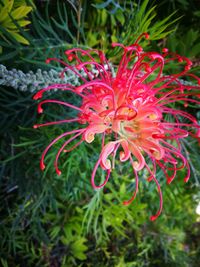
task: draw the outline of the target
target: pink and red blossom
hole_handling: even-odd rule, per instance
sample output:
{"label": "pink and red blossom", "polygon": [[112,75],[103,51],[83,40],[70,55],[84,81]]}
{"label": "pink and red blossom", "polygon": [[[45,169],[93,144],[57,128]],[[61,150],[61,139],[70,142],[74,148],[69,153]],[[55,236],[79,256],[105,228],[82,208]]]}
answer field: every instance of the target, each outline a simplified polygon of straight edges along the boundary
{"label": "pink and red blossom", "polygon": [[[162,194],[159,182],[156,177],[157,169],[161,169],[169,185],[174,179],[178,171],[182,169],[186,170],[184,181],[187,182],[190,176],[189,164],[182,150],[181,140],[189,135],[200,140],[200,126],[194,116],[181,109],[182,104],[184,108],[190,103],[200,104],[200,79],[189,72],[192,63],[188,58],[169,52],[165,47],[161,53],[153,52],[145,52],[138,43],[141,37],[149,38],[148,34],[144,33],[130,46],[114,43],[112,47],[121,47],[123,53],[118,66],[114,67],[115,75],[111,68],[111,64],[102,51],[94,50],[86,50],[75,48],[65,51],[68,62],[54,58],[48,58],[47,63],[53,60],[60,62],[64,67],[61,77],[69,69],[79,77],[81,85],[77,87],[70,84],[57,84],[46,87],[35,94],[34,99],[42,99],[45,92],[55,89],[72,92],[81,98],[81,105],[78,107],[70,103],[53,99],[42,100],[38,105],[38,112],[43,113],[43,105],[49,103],[61,105],[76,110],[79,114],[74,118],[34,125],[35,128],[57,124],[76,123],[77,129],[63,133],[52,141],[43,152],[40,163],[41,169],[45,168],[45,157],[51,147],[59,140],[66,137],[71,137],[66,140],[58,151],[54,164],[57,174],[62,174],[58,164],[59,157],[62,152],[69,152],[83,142],[92,143],[96,135],[102,135],[102,150],[92,172],[91,183],[95,190],[105,186],[115,165],[115,161],[119,154],[119,161],[124,162],[129,161],[134,171],[136,188],[130,200],[124,201],[125,206],[133,201],[138,191],[138,172],[145,169],[149,172],[148,182],[154,182],[157,188],[160,200],[159,208],[156,214],[150,217],[154,221],[160,214],[162,210]],[[106,172],[104,183],[96,185],[95,180],[96,172],[99,167]],[[180,79],[190,79],[192,85],[184,85]],[[79,138],[76,144],[69,149],[68,145],[77,138]],[[169,71],[171,66],[177,66],[174,72]],[[93,74],[95,69],[97,74]]]}

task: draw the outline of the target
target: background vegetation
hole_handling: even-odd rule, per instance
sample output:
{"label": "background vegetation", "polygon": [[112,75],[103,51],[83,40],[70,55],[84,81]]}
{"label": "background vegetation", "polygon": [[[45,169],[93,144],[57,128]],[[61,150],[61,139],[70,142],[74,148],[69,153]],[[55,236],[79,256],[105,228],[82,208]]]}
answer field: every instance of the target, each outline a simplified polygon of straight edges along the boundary
{"label": "background vegetation", "polygon": [[[54,118],[61,119],[71,111],[62,109],[58,110],[47,109],[45,116],[36,117],[36,103],[32,101],[33,92],[59,79],[58,73],[60,65],[44,64],[47,57],[61,57],[67,48],[75,46],[101,48],[117,64],[121,54],[114,52],[110,42],[115,41],[130,44],[142,32],[150,32],[150,42],[142,43],[146,48],[160,50],[166,45],[170,50],[189,57],[194,63],[193,73],[200,76],[200,6],[199,1],[191,0],[158,1],[76,0],[43,1],[7,0],[0,0],[0,85],[0,129],[1,145],[0,194],[0,266],[7,267],[79,266],[104,267],[108,266],[119,267],[165,266],[170,267],[198,267],[200,260],[200,217],[194,212],[200,200],[199,185],[200,181],[199,154],[198,144],[188,138],[183,144],[191,165],[191,179],[187,185],[182,182],[182,172],[170,186],[166,186],[161,173],[158,178],[162,185],[164,196],[164,210],[161,216],[153,223],[149,221],[149,216],[158,205],[157,194],[153,187],[145,182],[145,173],[140,173],[140,191],[134,203],[127,207],[122,205],[122,201],[127,197],[126,187],[132,176],[132,172],[128,165],[119,167],[112,176],[112,180],[104,190],[94,191],[90,184],[90,176],[93,166],[96,161],[99,139],[93,146],[84,144],[61,159],[63,168],[62,176],[57,177],[52,162],[57,149],[52,150],[47,158],[48,164],[44,174],[39,170],[39,158],[46,145],[57,135],[63,131],[63,127],[55,126],[33,129],[32,125],[37,121],[50,121]],[[199,107],[189,106],[190,111],[200,120]],[[70,95],[63,94],[61,97],[78,101]],[[69,82],[78,82],[73,79]]]}

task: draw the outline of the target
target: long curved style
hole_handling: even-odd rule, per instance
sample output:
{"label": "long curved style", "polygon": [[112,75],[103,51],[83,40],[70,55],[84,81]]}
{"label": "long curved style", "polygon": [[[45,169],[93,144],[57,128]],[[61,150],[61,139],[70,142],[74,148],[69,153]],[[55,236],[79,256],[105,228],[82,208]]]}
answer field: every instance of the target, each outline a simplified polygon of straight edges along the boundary
{"label": "long curved style", "polygon": [[[85,50],[78,48],[74,48],[65,52],[68,62],[54,58],[48,58],[47,63],[53,60],[60,62],[64,67],[61,74],[62,78],[67,69],[74,71],[81,81],[81,85],[77,87],[67,84],[55,84],[41,90],[34,95],[35,100],[42,99],[45,92],[55,89],[72,92],[81,98],[81,105],[77,107],[67,102],[53,99],[49,100],[42,100],[38,105],[38,112],[43,113],[42,105],[49,103],[65,106],[77,110],[77,117],[64,120],[33,125],[35,128],[57,124],[76,122],[78,129],[63,133],[52,141],[43,152],[40,163],[41,169],[44,170],[45,166],[44,159],[49,149],[59,140],[68,136],[72,136],[64,142],[57,154],[54,164],[57,174],[61,174],[58,164],[60,154],[72,150],[83,142],[92,143],[96,135],[102,135],[102,150],[92,173],[91,184],[95,190],[105,186],[115,165],[115,159],[119,150],[119,160],[123,162],[130,161],[135,177],[136,188],[130,200],[124,201],[124,205],[130,204],[134,199],[138,191],[138,172],[146,168],[149,174],[146,181],[155,183],[159,196],[160,202],[158,212],[150,217],[153,222],[162,212],[163,200],[160,185],[156,177],[156,168],[162,170],[168,184],[174,180],[178,171],[185,168],[187,173],[183,181],[187,182],[190,176],[190,170],[188,161],[182,151],[181,140],[190,135],[200,141],[200,126],[194,116],[181,109],[175,109],[175,107],[183,105],[185,110],[189,103],[200,104],[200,79],[191,73],[189,73],[192,63],[189,59],[174,53],[169,52],[167,48],[163,48],[162,53],[152,52],[144,52],[139,43],[141,38],[149,38],[148,33],[142,33],[133,45],[127,46],[117,43],[113,43],[113,48],[117,46],[123,50],[123,54],[114,75],[109,61],[101,50]],[[107,173],[104,182],[100,185],[95,184],[96,170],[101,167]],[[71,148],[67,146],[78,137],[82,138]],[[191,85],[185,85],[180,81],[187,78],[191,81]],[[170,74],[170,65],[177,66],[175,73]]]}

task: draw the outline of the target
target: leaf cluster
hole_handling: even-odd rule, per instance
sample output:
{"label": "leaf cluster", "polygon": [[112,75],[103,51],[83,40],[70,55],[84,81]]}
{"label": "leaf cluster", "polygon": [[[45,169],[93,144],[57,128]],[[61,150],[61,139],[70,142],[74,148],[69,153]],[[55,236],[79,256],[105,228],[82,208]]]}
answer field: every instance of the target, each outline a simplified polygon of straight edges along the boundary
{"label": "leaf cluster", "polygon": [[[17,20],[13,20],[17,28],[27,41],[30,46],[24,46],[12,38],[8,46],[5,42],[0,42],[0,45],[5,47],[5,53],[1,54],[0,61],[9,63],[10,58],[15,58],[15,64],[24,68],[23,62],[27,62],[26,67],[28,71],[30,64],[32,70],[34,65],[45,67],[45,58],[52,57],[58,57],[65,50],[73,45],[79,45],[83,47],[102,48],[110,57],[117,53],[111,49],[111,42],[122,42],[127,45],[132,44],[141,32],[149,32],[152,40],[158,40],[164,38],[175,29],[173,26],[180,19],[175,17],[175,12],[171,14],[164,19],[156,20],[155,18],[157,14],[155,6],[148,8],[151,4],[149,0],[144,0],[141,4],[134,1],[98,1],[95,5],[93,1],[87,1],[48,1],[42,9],[37,8],[31,14],[31,23],[29,32],[25,31],[19,24]],[[142,45],[145,46],[147,42]]]}
{"label": "leaf cluster", "polygon": [[18,42],[27,45],[29,44],[28,40],[24,38],[21,34],[21,28],[25,27],[31,23],[30,20],[26,19],[27,15],[33,10],[33,7],[28,5],[27,4],[25,0],[21,1],[17,0],[1,0],[0,3],[0,36],[8,43],[14,39]]}

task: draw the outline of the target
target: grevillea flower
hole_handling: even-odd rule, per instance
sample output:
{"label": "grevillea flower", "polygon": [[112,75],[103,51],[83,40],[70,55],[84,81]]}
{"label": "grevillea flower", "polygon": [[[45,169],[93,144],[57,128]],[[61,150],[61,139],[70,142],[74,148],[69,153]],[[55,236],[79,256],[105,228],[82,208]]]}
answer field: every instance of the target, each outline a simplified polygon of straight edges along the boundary
{"label": "grevillea flower", "polygon": [[[34,125],[34,128],[51,125],[76,122],[78,127],[71,131],[65,132],[56,138],[47,146],[42,155],[40,165],[43,171],[45,167],[44,159],[50,148],[60,139],[67,138],[58,151],[54,163],[57,174],[61,174],[58,164],[59,155],[63,152],[69,152],[83,142],[92,143],[96,135],[102,135],[102,149],[91,176],[91,184],[95,190],[105,186],[115,165],[115,159],[119,157],[120,162],[129,161],[134,171],[136,188],[130,200],[124,201],[125,206],[134,200],[138,191],[138,172],[145,169],[150,173],[146,181],[155,183],[158,191],[160,202],[158,212],[149,219],[154,220],[161,214],[163,200],[160,185],[156,177],[157,169],[162,170],[168,184],[173,181],[178,171],[185,168],[187,173],[183,181],[187,182],[190,176],[190,168],[182,149],[181,140],[189,135],[199,139],[200,135],[200,127],[195,117],[181,109],[175,109],[175,104],[186,108],[189,102],[199,104],[200,90],[200,79],[189,72],[192,62],[185,57],[169,52],[167,48],[163,49],[161,54],[156,52],[145,52],[138,43],[142,37],[149,38],[148,34],[144,33],[132,45],[128,46],[113,42],[112,47],[120,47],[123,51],[118,67],[113,67],[102,51],[74,48],[66,51],[67,61],[54,58],[48,58],[47,63],[53,60],[61,63],[64,67],[61,76],[65,75],[65,70],[72,70],[79,78],[82,84],[77,87],[70,84],[56,84],[46,87],[35,94],[34,99],[41,99],[46,92],[55,89],[72,92],[82,99],[79,107],[67,102],[54,99],[42,100],[38,105],[38,112],[42,113],[44,104],[58,104],[78,111],[77,118],[66,119]],[[94,179],[98,168],[102,168],[106,173],[104,182],[97,186]],[[68,145],[78,137],[77,143],[71,147]],[[186,78],[192,82],[186,84],[181,81]],[[169,73],[172,66],[173,73]]]}

